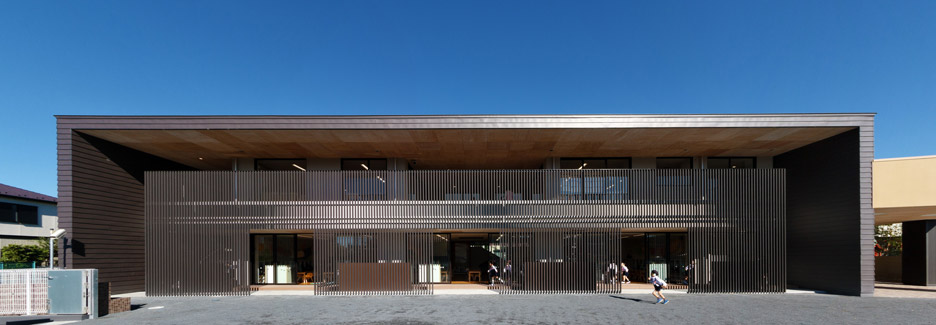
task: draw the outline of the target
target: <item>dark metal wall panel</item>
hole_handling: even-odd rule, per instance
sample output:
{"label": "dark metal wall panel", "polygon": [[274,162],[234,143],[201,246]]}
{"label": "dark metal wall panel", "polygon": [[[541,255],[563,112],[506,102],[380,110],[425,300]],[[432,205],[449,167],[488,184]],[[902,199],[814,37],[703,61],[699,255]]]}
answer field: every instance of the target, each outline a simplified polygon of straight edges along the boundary
{"label": "dark metal wall panel", "polygon": [[100,281],[111,282],[111,292],[116,293],[136,292],[144,290],[144,206],[143,169],[161,169],[168,170],[191,169],[178,164],[71,130],[60,126],[58,130],[59,227],[68,230],[60,256],[64,266],[70,268],[98,268]]}
{"label": "dark metal wall panel", "polygon": [[[691,292],[783,292],[785,280],[785,171],[776,169],[694,170],[538,170],[486,171],[366,171],[252,172],[150,172],[146,173],[147,201],[147,293],[151,295],[242,294],[249,292],[249,234],[250,230],[315,231],[318,260],[316,281],[339,281],[340,277],[326,277],[327,268],[340,271],[341,263],[373,263],[377,251],[340,249],[337,236],[383,238],[396,235],[414,239],[439,229],[494,230],[503,233],[511,243],[507,251],[524,263],[539,263],[543,252],[551,257],[551,245],[560,245],[567,237],[585,241],[575,251],[559,247],[561,252],[581,252],[589,257],[577,256],[578,260],[593,263],[590,270],[551,268],[548,272],[559,277],[596,272],[600,279],[602,263],[620,263],[620,233],[622,229],[688,229],[689,257],[696,264],[694,280],[689,286]],[[549,287],[538,280],[530,284],[534,292],[574,292],[589,291],[578,287]],[[322,286],[323,294],[363,292],[339,287]],[[604,287],[595,285],[593,293],[614,290],[614,284]],[[421,293],[420,288],[413,291],[388,290],[394,292]],[[526,245],[521,239],[522,234],[529,234]],[[421,260],[423,255],[416,254],[413,261]],[[419,285],[418,277],[409,281]],[[208,284],[198,279],[213,279]]]}
{"label": "dark metal wall panel", "polygon": [[904,284],[928,286],[936,284],[936,220],[922,220],[918,221],[903,222],[902,269],[902,280]]}
{"label": "dark metal wall panel", "polygon": [[874,147],[868,134],[869,130],[862,127],[775,157],[774,166],[787,169],[788,197],[787,233],[789,254],[789,283],[799,287],[853,295],[873,293],[873,284],[867,285],[869,275],[873,282],[873,262],[869,266],[865,261],[869,255],[873,258],[873,223],[873,212],[870,208],[870,154]]}
{"label": "dark metal wall panel", "polygon": [[128,174],[80,135],[69,130],[59,132],[59,171],[60,187],[67,187],[59,193],[59,226],[67,230],[64,253],[64,266],[70,268],[95,268],[99,270],[99,279],[103,282],[111,282],[111,290],[115,293],[142,291],[145,274],[143,259],[144,253],[143,228],[143,185]]}
{"label": "dark metal wall panel", "polygon": [[[73,149],[72,138],[74,134],[71,129],[58,127],[56,136],[57,146],[57,167],[58,189],[57,210],[59,227],[67,230],[66,241],[71,237],[72,228],[73,192],[72,188],[73,178]],[[60,266],[70,266],[73,262],[72,254],[67,254],[67,245],[59,245],[58,255],[60,260]]]}

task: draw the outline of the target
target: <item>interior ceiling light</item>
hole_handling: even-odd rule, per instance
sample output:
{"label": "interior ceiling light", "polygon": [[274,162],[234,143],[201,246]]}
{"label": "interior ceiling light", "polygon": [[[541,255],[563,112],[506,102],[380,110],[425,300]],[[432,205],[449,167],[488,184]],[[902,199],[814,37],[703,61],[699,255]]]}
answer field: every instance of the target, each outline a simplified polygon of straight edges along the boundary
{"label": "interior ceiling light", "polygon": [[580,170],[584,168],[586,165],[587,167],[587,163],[583,163],[583,165],[578,168]]}
{"label": "interior ceiling light", "polygon": [[365,170],[369,170],[369,169],[366,164],[362,163],[361,165]]}
{"label": "interior ceiling light", "polygon": [[292,166],[300,170],[305,171],[306,171],[306,169],[294,163],[293,165],[292,163]]}
{"label": "interior ceiling light", "polygon": [[204,160],[204,158],[202,157],[198,157],[198,160]]}

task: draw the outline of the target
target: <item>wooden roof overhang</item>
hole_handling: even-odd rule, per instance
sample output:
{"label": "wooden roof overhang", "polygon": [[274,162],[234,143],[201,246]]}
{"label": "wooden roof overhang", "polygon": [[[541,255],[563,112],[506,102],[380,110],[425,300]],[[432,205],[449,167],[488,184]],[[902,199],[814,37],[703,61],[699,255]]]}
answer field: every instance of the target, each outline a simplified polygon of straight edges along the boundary
{"label": "wooden roof overhang", "polygon": [[233,158],[403,158],[417,162],[418,169],[516,169],[539,168],[547,157],[648,157],[671,156],[774,156],[873,122],[873,114],[855,114],[690,115],[557,115],[431,116],[58,116],[59,130],[69,129],[201,169],[229,169]]}

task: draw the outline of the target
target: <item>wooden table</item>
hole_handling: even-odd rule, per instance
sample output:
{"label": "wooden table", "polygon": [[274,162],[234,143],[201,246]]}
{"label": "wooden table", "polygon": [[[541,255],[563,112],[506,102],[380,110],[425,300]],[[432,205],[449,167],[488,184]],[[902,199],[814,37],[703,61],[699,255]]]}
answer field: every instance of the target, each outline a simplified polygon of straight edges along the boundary
{"label": "wooden table", "polygon": [[314,281],[314,272],[297,272],[297,278],[302,280],[299,284],[307,285],[308,284],[312,284]]}

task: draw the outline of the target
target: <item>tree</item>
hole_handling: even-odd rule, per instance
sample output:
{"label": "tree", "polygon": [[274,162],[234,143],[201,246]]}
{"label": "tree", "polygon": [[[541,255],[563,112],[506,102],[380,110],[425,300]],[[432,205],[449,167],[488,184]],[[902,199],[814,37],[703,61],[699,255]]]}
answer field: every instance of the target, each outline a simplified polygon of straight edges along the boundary
{"label": "tree", "polygon": [[881,225],[876,226],[875,231],[875,237],[902,237],[902,223],[893,223],[895,224]]}
{"label": "tree", "polygon": [[29,262],[35,262],[40,263],[48,260],[48,244],[46,243],[44,248],[42,245],[26,245],[14,244],[8,245],[0,249],[0,262],[18,262],[22,263]]}
{"label": "tree", "polygon": [[875,256],[899,256],[902,252],[902,223],[895,223],[895,224],[875,226]]}

